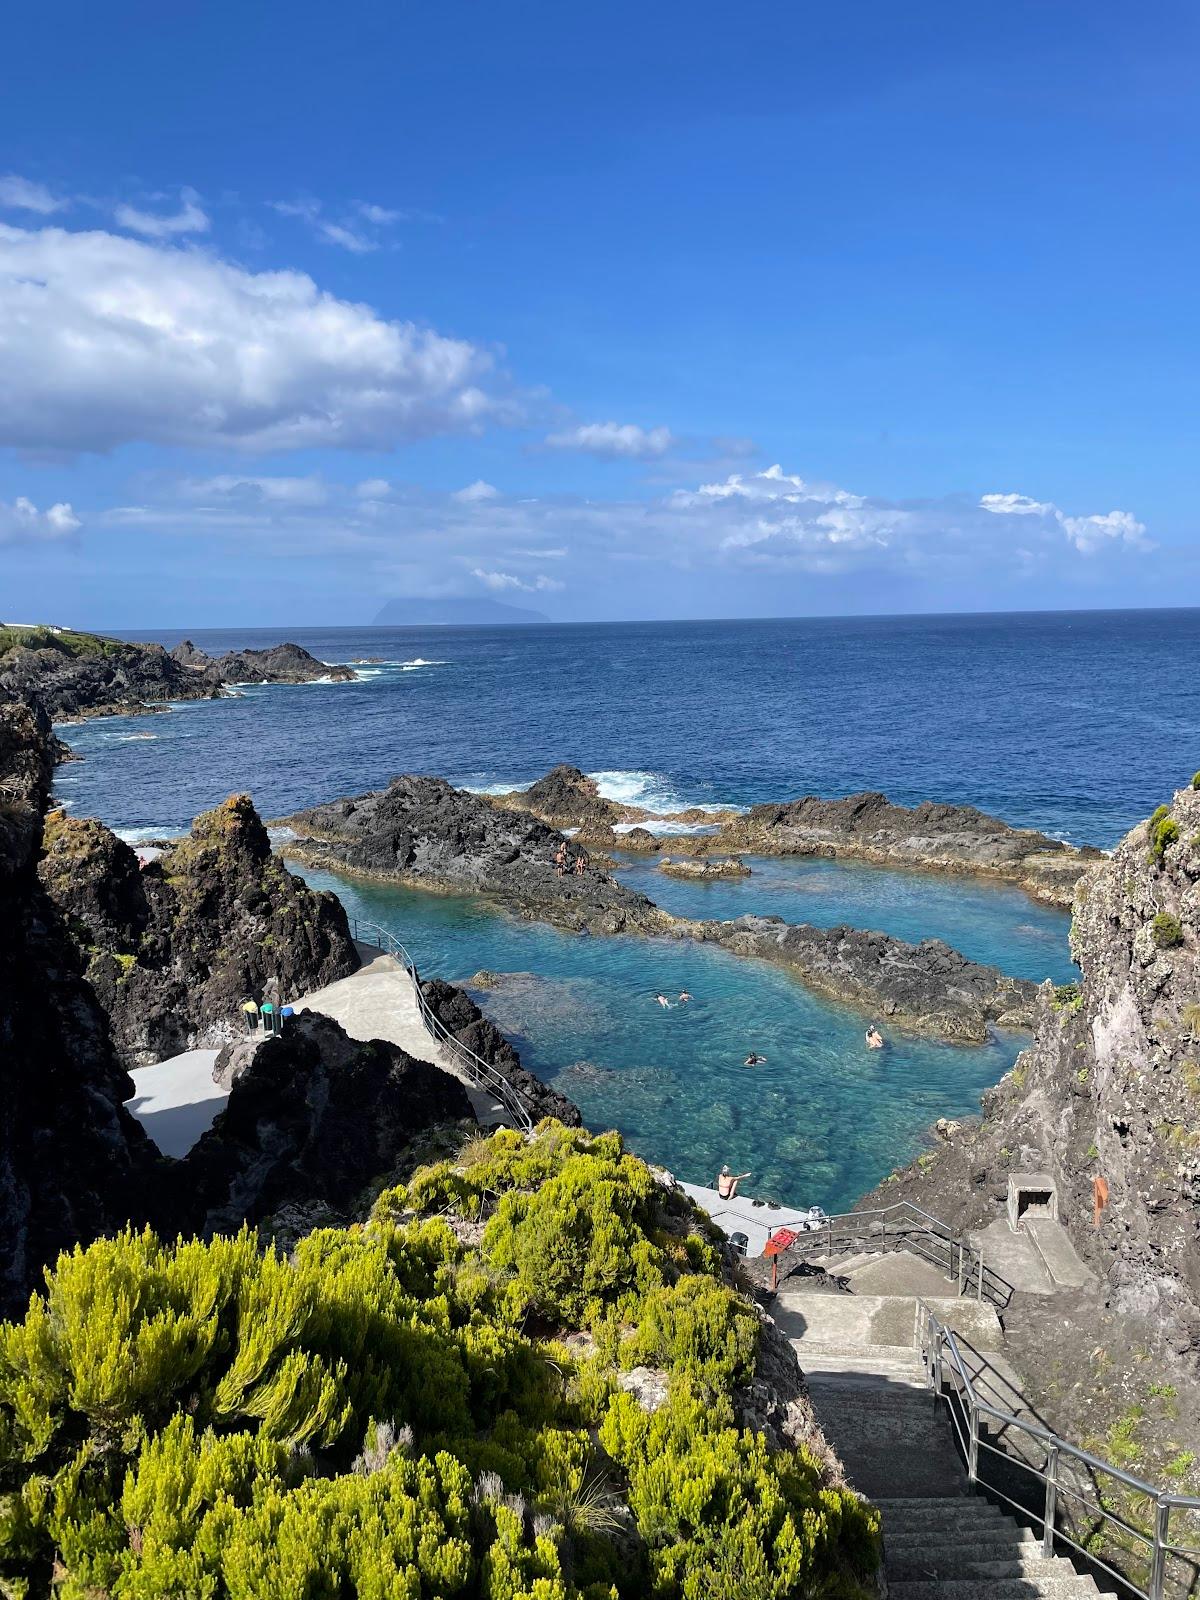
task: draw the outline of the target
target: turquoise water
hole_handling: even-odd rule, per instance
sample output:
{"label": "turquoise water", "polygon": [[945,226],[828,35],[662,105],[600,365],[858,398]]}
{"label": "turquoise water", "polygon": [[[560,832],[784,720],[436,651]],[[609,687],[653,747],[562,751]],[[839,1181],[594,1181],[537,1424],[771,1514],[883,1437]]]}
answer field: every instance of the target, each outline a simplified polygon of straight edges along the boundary
{"label": "turquoise water", "polygon": [[1067,947],[1070,914],[1036,903],[1018,889],[970,877],[945,877],[826,859],[774,859],[743,856],[751,877],[705,882],[674,878],[658,870],[652,858],[621,856],[616,876],[674,914],[695,918],[726,919],[749,913],[781,916],[786,920],[828,927],[840,924],[876,929],[911,942],[937,936],[976,961],[992,964],[1011,975],[1039,981],[1048,977],[1058,984],[1078,978]]}
{"label": "turquoise water", "polygon": [[[692,1181],[710,1181],[722,1161],[754,1174],[746,1187],[757,1195],[844,1210],[891,1169],[917,1154],[934,1119],[977,1111],[980,1092],[1008,1069],[1024,1039],[1002,1035],[980,1048],[955,1047],[896,1034],[884,1052],[867,1052],[862,1041],[865,1018],[852,1009],[822,1002],[782,971],[723,951],[661,940],[577,936],[511,918],[480,901],[367,884],[308,869],[303,874],[314,885],[335,890],[351,915],[376,920],[402,940],[421,969],[460,982],[481,968],[527,975],[476,998],[514,1041],[528,1067],[577,1101],[590,1127],[618,1127],[636,1151]],[[652,999],[659,988],[672,996],[689,989],[695,1000],[665,1012]],[[765,1065],[749,1070],[740,1064],[751,1049],[768,1057]]]}

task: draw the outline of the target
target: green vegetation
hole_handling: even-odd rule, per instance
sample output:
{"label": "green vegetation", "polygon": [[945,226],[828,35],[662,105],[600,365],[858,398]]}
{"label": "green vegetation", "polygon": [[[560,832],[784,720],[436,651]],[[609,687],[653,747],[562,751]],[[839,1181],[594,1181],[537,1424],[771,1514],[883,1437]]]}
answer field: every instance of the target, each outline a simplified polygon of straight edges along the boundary
{"label": "green vegetation", "polygon": [[[747,1600],[858,1596],[878,1557],[878,1519],[806,1449],[782,1450],[738,1425],[734,1390],[753,1373],[761,1331],[754,1309],[719,1278],[719,1257],[687,1200],[662,1188],[612,1133],[598,1138],[547,1121],[528,1142],[510,1131],[471,1141],[465,1163],[438,1162],[382,1196],[366,1225],[311,1233],[286,1260],[251,1234],[170,1244],[131,1231],[62,1256],[22,1323],[0,1325],[0,1594],[20,1597],[53,1591],[63,1600],[154,1600],[169,1595],[207,1600],[418,1600],[439,1595],[474,1600],[700,1600],[716,1594]],[[657,1368],[667,1399],[651,1414],[619,1386],[622,1372],[636,1364]]]}
{"label": "green vegetation", "polygon": [[1083,1001],[1081,986],[1073,982],[1055,986],[1051,998],[1051,1005],[1053,1010],[1074,1013],[1081,1008]]}
{"label": "green vegetation", "polygon": [[1192,775],[1191,786],[1193,790],[1200,790],[1200,771],[1198,771]]}
{"label": "green vegetation", "polygon": [[1160,949],[1172,948],[1183,941],[1183,929],[1179,918],[1170,913],[1160,912],[1154,917],[1152,925],[1152,936],[1155,946]]}
{"label": "green vegetation", "polygon": [[1179,827],[1169,813],[1169,808],[1161,804],[1150,817],[1148,827],[1150,843],[1149,858],[1154,864],[1161,866],[1165,856],[1166,849],[1179,839]]}
{"label": "green vegetation", "polygon": [[0,657],[16,647],[37,650],[50,649],[73,658],[92,655],[103,656],[119,655],[131,648],[121,641],[72,630],[55,630],[48,626],[30,626],[0,625]]}

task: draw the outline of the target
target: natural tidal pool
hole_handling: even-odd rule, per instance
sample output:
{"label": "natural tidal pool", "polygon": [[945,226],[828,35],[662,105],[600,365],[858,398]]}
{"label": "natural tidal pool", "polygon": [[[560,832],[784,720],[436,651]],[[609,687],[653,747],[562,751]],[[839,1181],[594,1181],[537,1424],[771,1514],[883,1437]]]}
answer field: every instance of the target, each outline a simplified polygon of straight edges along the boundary
{"label": "natural tidal pool", "polygon": [[[304,868],[305,879],[338,894],[351,916],[376,921],[402,941],[423,973],[461,982],[482,968],[520,976],[475,997],[512,1040],[529,1068],[575,1100],[590,1127],[617,1127],[635,1151],[692,1181],[709,1182],[723,1161],[754,1174],[744,1187],[756,1195],[839,1210],[849,1206],[893,1167],[916,1156],[934,1119],[976,1112],[980,1093],[1009,1069],[1025,1037],[1001,1034],[982,1047],[951,1046],[896,1032],[882,1052],[868,1052],[862,1041],[866,1018],[853,1009],[819,1000],[788,974],[719,949],[636,937],[580,936],[512,918],[481,900],[376,885]],[[673,999],[686,988],[695,998],[664,1011],[653,999],[659,989]],[[767,1057],[756,1069],[741,1065],[752,1050]]]}
{"label": "natural tidal pool", "polygon": [[1079,976],[1068,950],[1069,913],[1036,902],[1019,889],[968,875],[946,876],[822,858],[766,858],[744,855],[740,858],[752,869],[749,877],[703,881],[676,878],[657,869],[655,857],[619,856],[616,876],[674,914],[699,919],[729,919],[748,913],[782,916],[787,921],[825,927],[842,924],[879,930],[912,943],[937,936],[975,961],[995,965],[1008,974],[1037,981],[1071,982]]}

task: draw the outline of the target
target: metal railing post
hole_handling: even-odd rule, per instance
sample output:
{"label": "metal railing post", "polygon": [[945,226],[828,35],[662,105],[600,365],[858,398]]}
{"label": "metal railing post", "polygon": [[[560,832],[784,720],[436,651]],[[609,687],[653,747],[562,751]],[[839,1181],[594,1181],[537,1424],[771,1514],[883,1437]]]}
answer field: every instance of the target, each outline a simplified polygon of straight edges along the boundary
{"label": "metal railing post", "polygon": [[1156,1499],[1156,1507],[1152,1562],[1148,1593],[1149,1600],[1162,1600],[1165,1581],[1165,1564],[1169,1538],[1169,1527],[1171,1504],[1160,1499]]}
{"label": "metal railing post", "polygon": [[965,1255],[963,1242],[959,1239],[958,1246],[958,1266],[957,1281],[958,1285],[957,1292],[961,1297],[964,1287],[964,1275]]}
{"label": "metal railing post", "polygon": [[978,1277],[977,1300],[982,1302],[983,1294],[984,1258],[982,1248],[979,1249],[978,1256]]}
{"label": "metal railing post", "polygon": [[973,1396],[969,1396],[969,1429],[968,1468],[968,1480],[972,1486],[976,1484],[978,1478],[979,1424],[978,1414]]}
{"label": "metal railing post", "polygon": [[1044,1512],[1043,1555],[1047,1560],[1054,1556],[1054,1538],[1057,1510],[1059,1450],[1058,1440],[1050,1442],[1047,1455]]}

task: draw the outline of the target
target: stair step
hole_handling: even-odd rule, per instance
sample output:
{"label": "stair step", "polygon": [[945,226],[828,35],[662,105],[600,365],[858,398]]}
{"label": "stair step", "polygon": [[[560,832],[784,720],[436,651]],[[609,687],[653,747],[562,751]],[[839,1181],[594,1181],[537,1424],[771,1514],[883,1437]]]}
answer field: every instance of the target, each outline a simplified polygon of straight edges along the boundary
{"label": "stair step", "polygon": [[973,1539],[1005,1543],[1010,1550],[1023,1542],[1015,1525],[1007,1520],[975,1515],[958,1517],[948,1514],[941,1518],[917,1519],[910,1521],[894,1520],[884,1513],[884,1538],[888,1549],[904,1549],[915,1547],[933,1548],[958,1541],[968,1535]]}
{"label": "stair step", "polygon": [[884,1358],[908,1362],[921,1359],[910,1344],[901,1345],[866,1343],[834,1343],[801,1337],[790,1340],[801,1360],[810,1352],[815,1355],[834,1355],[848,1359]]}
{"label": "stair step", "polygon": [[988,1600],[1036,1600],[1040,1595],[1056,1600],[1073,1600],[1077,1597],[1095,1597],[1100,1593],[1092,1579],[1081,1576],[1068,1567],[1066,1575],[1054,1573],[998,1578],[986,1582],[986,1590],[981,1585],[981,1579],[975,1576],[953,1579],[888,1579],[889,1600],[979,1600],[984,1593]]}
{"label": "stair step", "polygon": [[884,1517],[885,1529],[890,1527],[898,1533],[909,1531],[916,1534],[942,1524],[948,1527],[958,1526],[966,1522],[994,1525],[1003,1528],[1016,1528],[1017,1524],[987,1502],[965,1495],[960,1499],[943,1497],[907,1502],[902,1509],[894,1509],[881,1500],[874,1501]]}
{"label": "stair step", "polygon": [[878,1369],[864,1370],[833,1367],[825,1368],[806,1366],[805,1375],[811,1389],[839,1388],[843,1386],[881,1391],[893,1391],[898,1388],[908,1389],[921,1397],[930,1399],[922,1376],[899,1369]]}
{"label": "stair step", "polygon": [[972,1548],[960,1547],[944,1549],[924,1555],[912,1550],[895,1556],[890,1552],[886,1555],[885,1565],[889,1583],[907,1580],[977,1578],[1004,1579],[1029,1575],[1036,1578],[1044,1575],[1051,1568],[1038,1547],[1033,1547],[1033,1553],[1020,1552],[1002,1552],[997,1555],[984,1554]]}
{"label": "stair step", "polygon": [[[965,1523],[943,1529],[897,1527],[891,1531],[885,1524],[884,1541],[889,1556],[928,1552],[939,1554],[948,1549],[961,1549]],[[998,1527],[985,1523],[980,1525],[971,1524],[971,1555],[980,1559],[998,1559],[1031,1549],[1041,1552],[1041,1542],[1028,1530],[1009,1524]]]}

